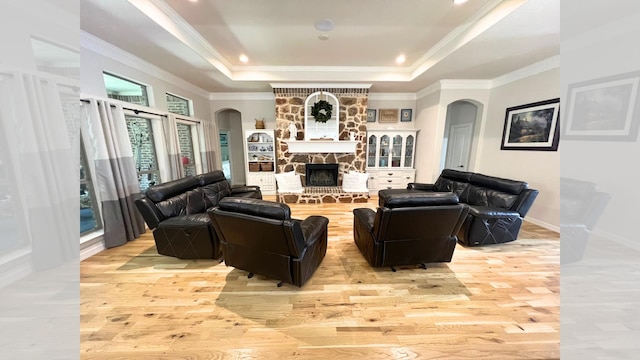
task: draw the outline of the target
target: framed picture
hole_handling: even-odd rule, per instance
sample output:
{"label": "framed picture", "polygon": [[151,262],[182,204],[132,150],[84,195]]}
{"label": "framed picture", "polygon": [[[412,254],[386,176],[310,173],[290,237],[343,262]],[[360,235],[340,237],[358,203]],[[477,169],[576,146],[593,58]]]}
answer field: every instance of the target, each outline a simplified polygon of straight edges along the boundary
{"label": "framed picture", "polygon": [[397,109],[379,109],[380,112],[379,117],[379,123],[394,123],[398,122],[399,110]]}
{"label": "framed picture", "polygon": [[563,124],[563,139],[574,140],[609,141],[636,141],[640,119],[638,104],[640,97],[639,87],[640,81],[640,72],[633,72],[572,84],[568,88],[568,111]]}
{"label": "framed picture", "polygon": [[410,122],[412,119],[412,109],[403,109],[401,110],[401,114],[400,121],[403,122]]}
{"label": "framed picture", "polygon": [[507,108],[501,146],[501,150],[526,150],[549,151],[556,151],[558,147],[559,137],[559,125],[558,120],[560,103],[558,98],[554,99]]}
{"label": "framed picture", "polygon": [[375,122],[376,120],[376,109],[367,109],[367,122]]}

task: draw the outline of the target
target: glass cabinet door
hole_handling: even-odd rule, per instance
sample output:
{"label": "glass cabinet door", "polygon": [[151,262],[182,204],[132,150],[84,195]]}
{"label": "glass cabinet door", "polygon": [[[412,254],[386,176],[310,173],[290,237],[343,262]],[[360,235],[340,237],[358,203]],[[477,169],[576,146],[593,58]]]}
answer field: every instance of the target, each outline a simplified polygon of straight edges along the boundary
{"label": "glass cabinet door", "polygon": [[388,135],[384,135],[381,137],[380,144],[379,166],[380,167],[387,167],[389,166],[388,162],[389,154],[390,139]]}
{"label": "glass cabinet door", "polygon": [[377,138],[375,135],[371,135],[368,140],[367,159],[367,166],[370,167],[375,167],[375,161],[377,145]]}
{"label": "glass cabinet door", "polygon": [[397,135],[393,137],[393,145],[391,151],[391,166],[394,167],[399,167],[401,166],[402,152],[402,140],[403,140],[402,136],[398,135]]}
{"label": "glass cabinet door", "polygon": [[414,137],[413,135],[409,135],[406,139],[405,151],[404,162],[404,167],[413,167],[413,153],[414,141]]}

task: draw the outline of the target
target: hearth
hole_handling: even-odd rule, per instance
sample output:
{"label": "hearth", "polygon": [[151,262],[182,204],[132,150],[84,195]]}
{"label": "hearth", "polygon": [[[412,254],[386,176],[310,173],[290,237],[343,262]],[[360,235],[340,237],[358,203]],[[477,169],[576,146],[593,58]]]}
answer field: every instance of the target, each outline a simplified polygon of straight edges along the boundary
{"label": "hearth", "polygon": [[306,186],[338,186],[338,170],[339,166],[336,162],[336,164],[305,164],[305,172]]}

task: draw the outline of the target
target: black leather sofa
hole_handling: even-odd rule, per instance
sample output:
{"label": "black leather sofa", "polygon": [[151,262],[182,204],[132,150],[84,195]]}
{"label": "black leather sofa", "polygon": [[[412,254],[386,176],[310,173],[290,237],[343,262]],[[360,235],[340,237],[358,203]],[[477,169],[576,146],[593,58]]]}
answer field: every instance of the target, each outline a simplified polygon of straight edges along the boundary
{"label": "black leather sofa", "polygon": [[292,219],[288,204],[254,199],[244,199],[228,197],[221,200],[217,207],[207,211],[221,241],[223,257],[226,265],[250,272],[249,278],[255,273],[280,280],[279,286],[286,283],[301,287],[309,280],[324,259],[327,249],[328,218],[321,216],[310,216],[303,220]]}
{"label": "black leather sofa", "polygon": [[147,190],[143,198],[136,200],[136,205],[143,217],[148,227],[152,230],[158,253],[182,259],[218,259],[221,255],[219,241],[206,210],[210,208],[217,206],[221,199],[228,197],[244,197],[261,199],[262,195],[259,186],[231,186],[220,169],[209,173],[193,176],[152,186]]}
{"label": "black leather sofa", "polygon": [[458,195],[460,202],[469,205],[469,212],[463,224],[458,233],[458,239],[463,245],[470,246],[504,243],[516,240],[524,218],[539,193],[536,189],[529,189],[527,182],[505,179],[476,173],[445,169],[434,184],[410,183],[408,189],[417,191],[438,192],[453,192]]}
{"label": "black leather sofa", "polygon": [[611,198],[610,194],[599,191],[596,183],[588,181],[567,178],[560,178],[560,220],[561,242],[561,264],[566,264],[576,262],[582,259],[591,233],[606,207]]}
{"label": "black leather sofa", "polygon": [[458,196],[452,193],[425,193],[397,192],[393,190],[379,190],[379,206],[377,211],[367,208],[358,208],[353,210],[354,218],[354,240],[359,250],[372,267],[390,266],[395,272],[395,266],[416,265],[426,268],[426,263],[443,262],[450,262],[457,242],[456,234],[461,226],[469,208],[459,203]]}

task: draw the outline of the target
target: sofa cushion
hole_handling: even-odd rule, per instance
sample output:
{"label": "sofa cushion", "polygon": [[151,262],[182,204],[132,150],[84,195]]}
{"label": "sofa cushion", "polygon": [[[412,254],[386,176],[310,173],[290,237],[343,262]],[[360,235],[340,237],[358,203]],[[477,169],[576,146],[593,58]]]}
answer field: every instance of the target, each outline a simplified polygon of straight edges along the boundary
{"label": "sofa cushion", "polygon": [[215,183],[221,181],[227,181],[223,171],[221,170],[215,170],[213,171],[208,173],[202,174],[195,176],[198,181],[200,186],[207,185],[213,183]]}
{"label": "sofa cushion", "polygon": [[515,195],[519,195],[522,191],[528,188],[528,184],[526,182],[500,178],[481,174],[473,174],[470,179],[470,183],[474,185],[488,188],[493,189],[507,193]]}
{"label": "sofa cushion", "polygon": [[504,209],[510,209],[518,197],[518,195],[514,195],[489,188],[473,185],[469,185],[466,191],[462,195],[460,201],[470,205],[487,206]]}
{"label": "sofa cushion", "polygon": [[187,193],[185,192],[178,195],[156,203],[156,206],[164,216],[165,218],[169,218],[177,216],[186,215],[187,213]]}
{"label": "sofa cushion", "polygon": [[201,188],[197,188],[186,192],[187,202],[186,214],[193,214],[204,213],[208,207],[207,200],[209,199],[205,196],[204,192]]}
{"label": "sofa cushion", "polygon": [[211,220],[207,213],[202,213],[200,214],[194,214],[178,216],[163,221],[159,227],[162,228],[175,227],[180,228],[185,227],[200,226],[211,225]]}
{"label": "sofa cushion", "polygon": [[427,192],[413,191],[401,193],[395,192],[389,192],[386,190],[381,190],[379,193],[379,207],[395,208],[446,205],[453,205],[458,204],[458,196],[450,192]]}
{"label": "sofa cushion", "polygon": [[498,209],[488,206],[469,206],[469,214],[476,217],[487,218],[519,218],[520,216],[518,212],[514,211]]}
{"label": "sofa cushion", "polygon": [[206,185],[200,187],[204,194],[206,208],[218,205],[219,201],[223,198],[231,195],[231,187],[227,179]]}
{"label": "sofa cushion", "polygon": [[220,201],[218,208],[225,211],[240,213],[248,215],[264,217],[277,220],[291,220],[291,212],[288,204],[257,199],[229,197]]}
{"label": "sofa cushion", "polygon": [[199,185],[199,180],[192,176],[189,176],[182,179],[177,180],[159,184],[150,187],[145,193],[146,197],[153,201],[155,203],[162,201],[183,193],[196,187]]}

